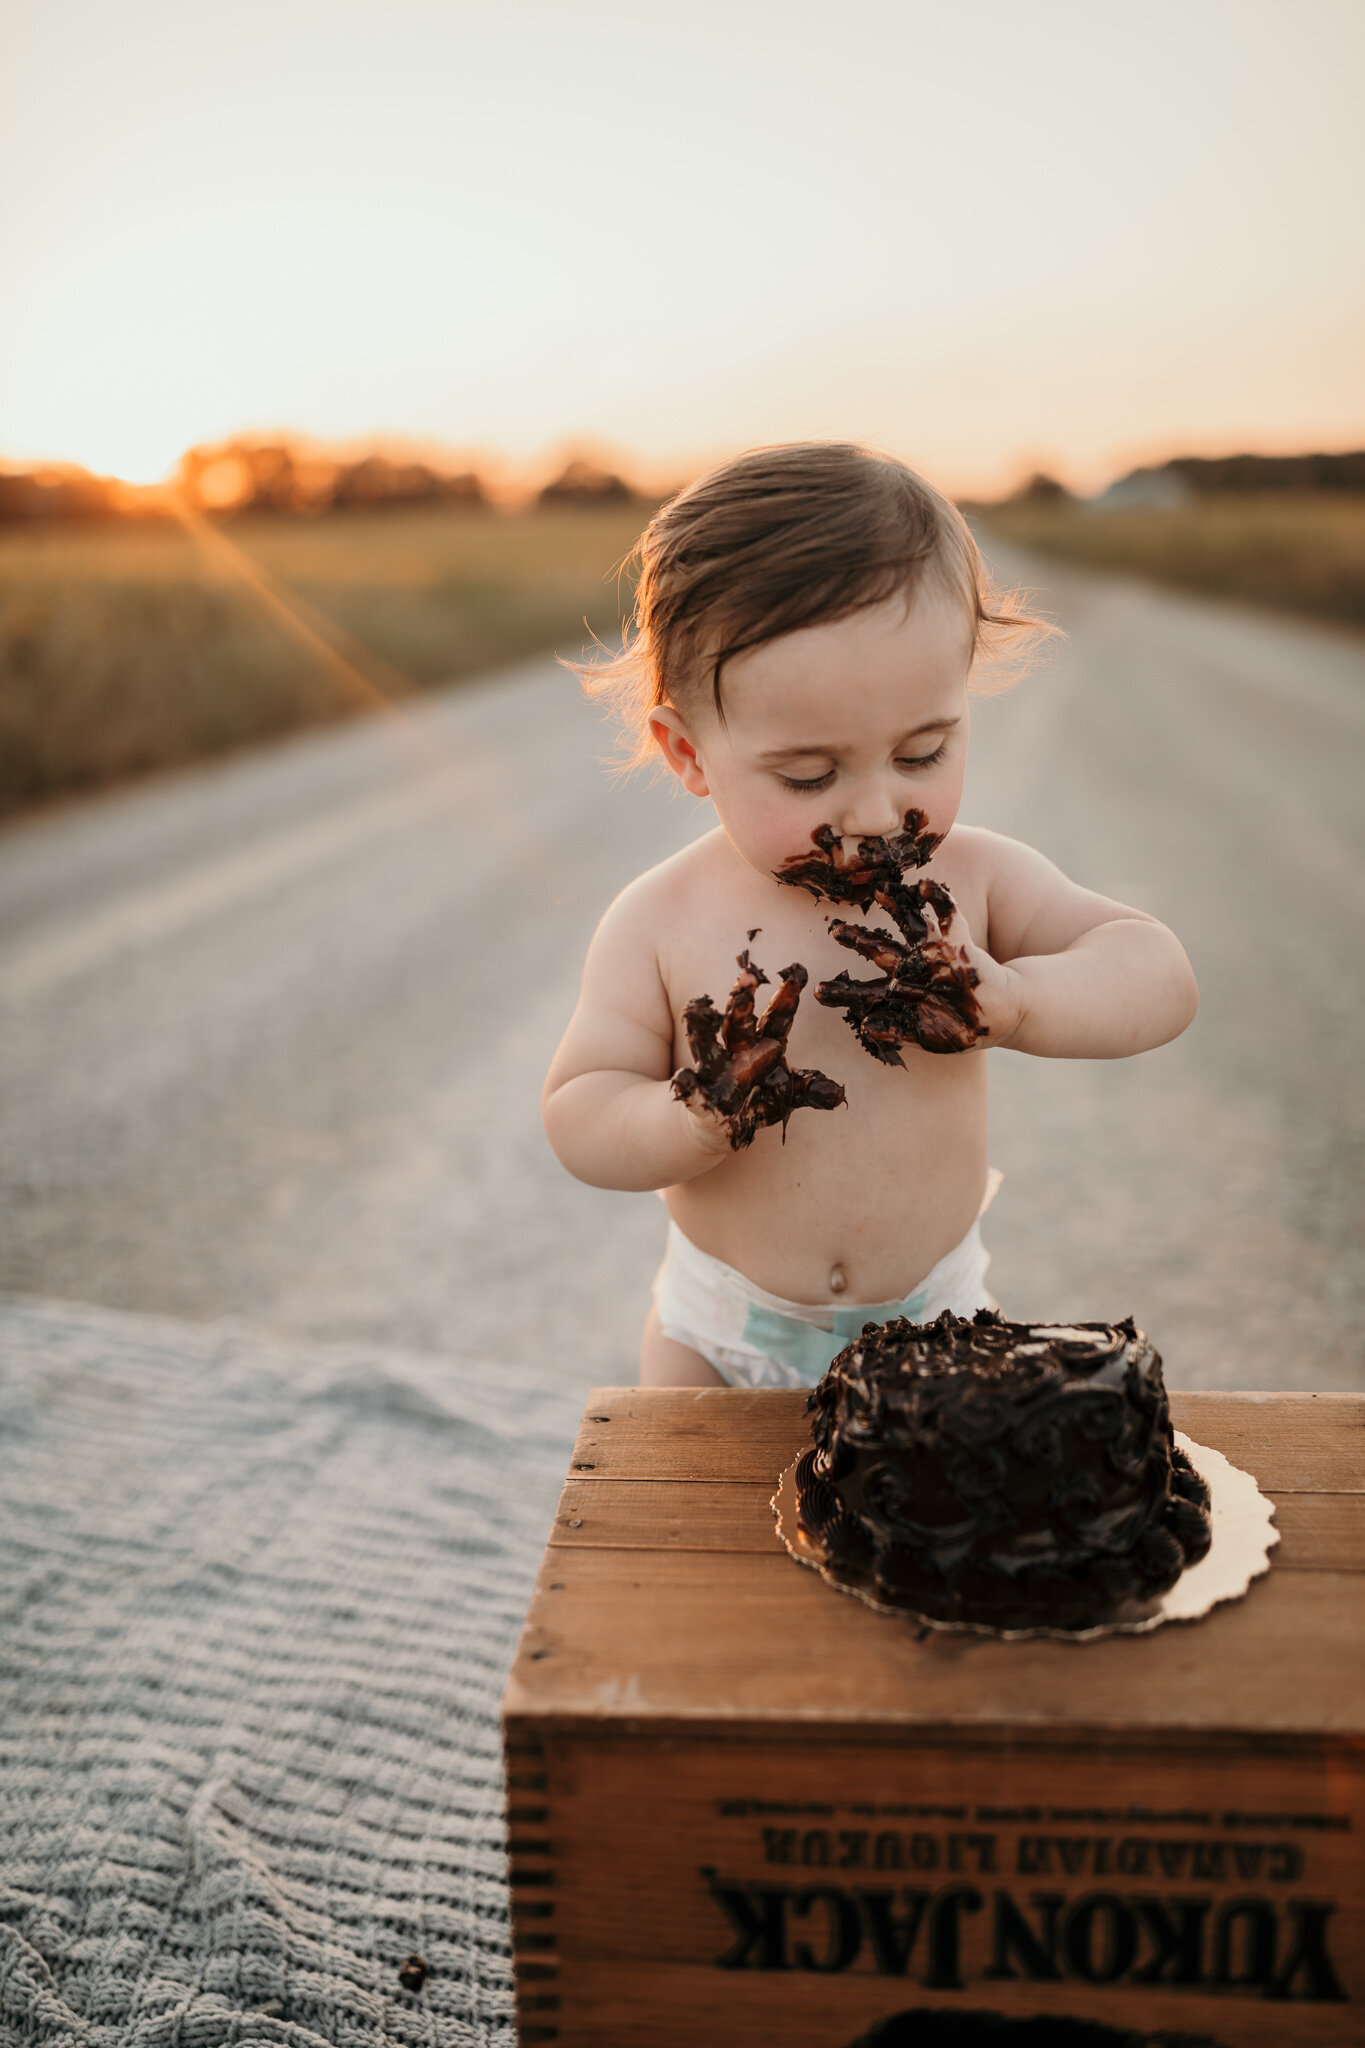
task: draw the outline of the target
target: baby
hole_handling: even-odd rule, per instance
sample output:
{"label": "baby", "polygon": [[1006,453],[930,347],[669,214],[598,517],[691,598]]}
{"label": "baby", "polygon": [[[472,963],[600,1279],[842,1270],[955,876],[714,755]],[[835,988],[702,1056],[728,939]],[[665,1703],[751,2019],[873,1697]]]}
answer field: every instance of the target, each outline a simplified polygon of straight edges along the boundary
{"label": "baby", "polygon": [[[952,504],[898,461],[846,444],[801,444],[758,451],[718,468],[661,509],[643,536],[635,629],[620,660],[585,677],[616,692],[633,720],[640,761],[657,752],[690,793],[712,799],[719,827],[633,882],[607,911],[589,948],[579,1003],[547,1076],[543,1109],[549,1140],[568,1171],[598,1187],[662,1191],[671,1226],[640,1353],[643,1384],[812,1385],[864,1323],[989,1307],[979,1218],[989,1198],[986,1051],[999,1045],[1043,1057],[1116,1058],[1157,1046],[1183,1032],[1197,1008],[1194,976],[1178,940],[1155,919],[1077,885],[1029,846],[956,821],[965,777],[972,664],[1002,636],[1039,627],[993,595],[970,533]],[[916,978],[945,988],[949,1028],[876,1035],[887,1006],[849,996],[850,948],[886,971],[905,954]],[[913,896],[920,922],[909,946],[885,929],[885,913]],[[724,996],[742,954],[730,1025],[721,1038],[703,990]],[[758,984],[765,964],[778,999],[761,1047]],[[844,922],[851,903],[866,911],[879,879],[872,934]]]}

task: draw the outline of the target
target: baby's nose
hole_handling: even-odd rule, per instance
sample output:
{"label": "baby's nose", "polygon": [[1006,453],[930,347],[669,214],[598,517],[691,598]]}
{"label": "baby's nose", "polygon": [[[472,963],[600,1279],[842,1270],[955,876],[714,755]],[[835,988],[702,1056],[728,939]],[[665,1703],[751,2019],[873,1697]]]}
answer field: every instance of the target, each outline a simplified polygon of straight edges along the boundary
{"label": "baby's nose", "polygon": [[838,829],[845,838],[886,836],[898,830],[902,822],[902,814],[897,795],[884,788],[867,788],[851,793],[837,822]]}

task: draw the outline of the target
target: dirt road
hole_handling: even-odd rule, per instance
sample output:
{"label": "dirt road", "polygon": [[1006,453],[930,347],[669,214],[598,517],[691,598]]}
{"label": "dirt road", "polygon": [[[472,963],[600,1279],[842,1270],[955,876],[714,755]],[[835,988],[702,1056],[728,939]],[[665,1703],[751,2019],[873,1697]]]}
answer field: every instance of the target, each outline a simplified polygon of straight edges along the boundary
{"label": "dirt road", "polygon": [[[613,788],[598,763],[607,738],[564,674],[547,662],[422,704],[409,716],[334,731],[12,827],[0,834],[0,1287],[196,1318],[236,1317],[302,1337],[348,1337],[533,1365],[573,1385],[633,1378],[634,1347],[663,1230],[659,1203],[583,1189],[561,1173],[540,1136],[536,1097],[594,920],[622,882],[708,825],[706,809],[646,787]],[[1163,916],[1186,940],[1204,989],[1200,1019],[1179,1044],[1129,1063],[1055,1063],[995,1054],[996,1157],[1007,1176],[989,1223],[994,1286],[1008,1311],[1066,1317],[1135,1313],[1162,1347],[1177,1385],[1323,1388],[1361,1386],[1362,960],[1365,647],[1347,637],[1033,562],[1027,579],[1071,636],[1019,690],[980,706],[965,816],[1034,841],[1080,879]]]}

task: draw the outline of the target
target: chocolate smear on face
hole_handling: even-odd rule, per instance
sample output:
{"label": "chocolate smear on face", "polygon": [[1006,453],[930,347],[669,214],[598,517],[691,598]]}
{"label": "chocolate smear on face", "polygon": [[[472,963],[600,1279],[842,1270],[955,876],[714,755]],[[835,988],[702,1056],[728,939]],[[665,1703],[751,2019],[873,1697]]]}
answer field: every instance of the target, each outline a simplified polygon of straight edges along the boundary
{"label": "chocolate smear on face", "polygon": [[865,912],[875,903],[892,917],[901,935],[836,919],[829,926],[834,939],[882,970],[879,979],[857,980],[845,972],[817,987],[816,1001],[841,1011],[866,1050],[883,1063],[902,1065],[901,1049],[910,1042],[936,1054],[971,1050],[987,1033],[974,992],[979,980],[964,951],[942,936],[956,909],[944,885],[927,877],[907,884],[905,871],[926,865],[943,838],[927,830],[926,814],[912,807],[904,816],[902,832],[888,837],[861,838],[851,848],[826,824],[811,834],[815,853],[791,857],[775,875],[780,882],[808,889],[815,898],[856,905]]}
{"label": "chocolate smear on face", "polygon": [[808,975],[799,962],[783,969],[778,986],[761,1017],[756,1011],[756,990],[769,979],[750,959],[747,949],[736,958],[740,972],[722,1014],[707,994],[691,1000],[684,1009],[684,1024],[694,1067],[680,1069],[672,1078],[672,1092],[681,1101],[698,1098],[724,1120],[733,1151],[747,1148],[760,1128],[780,1123],[784,1134],[788,1120],[797,1108],[833,1109],[845,1101],[844,1087],[815,1070],[792,1070],[786,1062],[786,1043]]}
{"label": "chocolate smear on face", "polygon": [[884,891],[900,887],[905,869],[925,867],[939,846],[943,835],[928,832],[926,814],[913,808],[905,813],[902,832],[888,837],[864,837],[848,846],[829,824],[820,825],[810,834],[815,853],[792,856],[776,874],[779,881],[808,889],[816,899],[855,903],[865,913]]}

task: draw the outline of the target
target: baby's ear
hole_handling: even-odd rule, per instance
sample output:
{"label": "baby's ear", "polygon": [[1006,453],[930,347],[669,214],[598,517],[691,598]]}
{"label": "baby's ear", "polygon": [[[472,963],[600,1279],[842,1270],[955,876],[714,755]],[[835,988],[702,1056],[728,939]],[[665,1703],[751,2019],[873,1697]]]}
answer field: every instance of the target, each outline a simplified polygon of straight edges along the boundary
{"label": "baby's ear", "polygon": [[694,796],[707,797],[710,793],[702,761],[695,744],[680,714],[672,706],[659,706],[650,712],[648,721],[650,733],[668,768]]}

